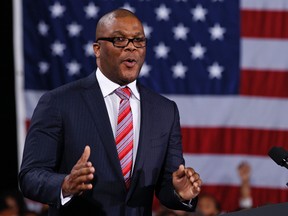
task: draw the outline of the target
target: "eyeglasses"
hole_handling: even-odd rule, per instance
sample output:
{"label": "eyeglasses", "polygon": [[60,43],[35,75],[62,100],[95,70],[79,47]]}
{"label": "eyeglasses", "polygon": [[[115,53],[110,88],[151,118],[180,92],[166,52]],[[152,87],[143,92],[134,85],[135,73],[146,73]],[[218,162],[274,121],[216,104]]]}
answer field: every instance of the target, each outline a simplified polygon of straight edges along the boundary
{"label": "eyeglasses", "polygon": [[113,43],[114,47],[120,48],[124,48],[124,47],[128,46],[128,45],[131,41],[133,45],[137,48],[142,48],[146,46],[147,40],[145,37],[138,38],[134,38],[130,39],[123,37],[101,37],[103,38],[99,38],[95,41],[98,42],[100,40],[108,41],[112,43]]}

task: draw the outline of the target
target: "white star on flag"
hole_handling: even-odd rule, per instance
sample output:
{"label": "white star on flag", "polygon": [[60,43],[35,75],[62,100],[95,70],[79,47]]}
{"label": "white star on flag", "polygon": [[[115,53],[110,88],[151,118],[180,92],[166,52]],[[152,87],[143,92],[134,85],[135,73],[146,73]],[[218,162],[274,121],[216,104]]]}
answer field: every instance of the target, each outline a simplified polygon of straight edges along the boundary
{"label": "white star on flag", "polygon": [[74,22],[74,23],[69,24],[67,27],[68,33],[69,31],[69,36],[73,37],[75,36],[79,36],[81,29],[82,31],[82,26]]}
{"label": "white star on flag", "polygon": [[90,2],[86,7],[85,5],[84,10],[86,14],[87,19],[88,18],[94,18],[94,20],[97,16],[99,11],[99,7],[95,6],[96,5],[92,2]]}
{"label": "white star on flag", "polygon": [[49,30],[49,26],[43,21],[40,21],[38,25],[38,29],[39,33],[43,36],[47,36],[48,30]]}
{"label": "white star on flag", "polygon": [[180,23],[175,27],[173,27],[173,28],[172,32],[173,30],[175,40],[179,40],[180,39],[185,40],[187,39],[187,35],[189,31],[189,28],[185,27],[182,23]]}
{"label": "white star on flag", "polygon": [[148,77],[149,75],[150,69],[151,71],[151,67],[152,66],[148,65],[145,61],[142,67],[139,75],[141,76],[139,77]]}
{"label": "white star on flag", "polygon": [[186,66],[184,66],[182,62],[177,62],[177,64],[173,66],[172,65],[173,77],[176,78],[185,78],[185,74],[188,69]]}
{"label": "white star on flag", "polygon": [[154,29],[150,26],[147,25],[149,24],[143,23],[144,32],[146,37],[146,38],[150,38],[151,37],[151,33],[153,30]]}
{"label": "white star on flag", "polygon": [[206,53],[206,48],[201,45],[200,43],[196,43],[193,47],[190,47],[189,51],[190,51],[192,55],[192,59],[202,59],[204,56],[205,51]]}
{"label": "white star on flag", "polygon": [[168,57],[168,53],[170,49],[168,46],[167,46],[162,42],[160,42],[155,48],[154,46],[154,50],[156,53],[156,58],[166,58]]}
{"label": "white star on flag", "polygon": [[169,20],[169,15],[171,11],[172,10],[168,8],[164,5],[166,4],[161,4],[160,7],[156,8],[155,10],[157,17],[156,15],[157,20],[165,20],[165,21]]}
{"label": "white star on flag", "polygon": [[218,23],[213,26],[214,27],[209,28],[209,32],[211,33],[211,38],[212,40],[216,40],[217,39],[222,40],[224,36],[223,36],[226,30],[224,29],[226,28],[221,27],[219,23]]}
{"label": "white star on flag", "polygon": [[81,65],[76,61],[74,60],[66,64],[66,66],[68,70],[68,74],[72,76],[75,75],[79,74],[80,72]]}
{"label": "white star on flag", "polygon": [[222,77],[222,73],[224,70],[225,69],[221,66],[220,66],[218,62],[214,62],[211,66],[208,67],[209,76],[211,79],[214,78],[220,79]]}
{"label": "white star on flag", "polygon": [[49,64],[46,62],[42,61],[38,63],[39,71],[40,74],[46,74],[48,72],[49,68]]}
{"label": "white star on flag", "polygon": [[88,41],[83,47],[85,51],[85,55],[88,56],[94,56],[93,43],[93,41]]}
{"label": "white star on flag", "polygon": [[205,21],[205,17],[207,13],[207,10],[206,9],[201,6],[203,5],[197,4],[195,8],[191,9],[191,12],[193,16],[193,20],[196,21]]}
{"label": "white star on flag", "polygon": [[54,5],[50,6],[49,8],[51,12],[51,16],[54,18],[61,17],[65,11],[66,10],[65,6],[61,5],[59,2],[55,2]]}
{"label": "white star on flag", "polygon": [[54,55],[62,56],[64,53],[64,51],[66,48],[65,44],[64,44],[59,41],[55,41],[51,46],[53,56]]}

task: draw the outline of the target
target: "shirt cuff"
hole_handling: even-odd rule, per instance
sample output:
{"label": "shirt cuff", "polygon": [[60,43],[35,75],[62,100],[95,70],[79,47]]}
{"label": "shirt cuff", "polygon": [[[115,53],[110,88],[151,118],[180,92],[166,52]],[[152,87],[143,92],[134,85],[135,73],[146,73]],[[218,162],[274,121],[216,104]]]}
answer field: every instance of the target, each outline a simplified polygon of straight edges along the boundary
{"label": "shirt cuff", "polygon": [[174,193],[182,204],[190,208],[192,208],[193,207],[192,202],[193,199],[188,200],[184,200],[174,189]]}
{"label": "shirt cuff", "polygon": [[251,197],[246,198],[240,199],[239,204],[240,208],[251,208],[253,206],[253,202]]}
{"label": "shirt cuff", "polygon": [[63,206],[70,201],[73,196],[72,195],[64,198],[63,196],[62,189],[61,192],[60,196],[61,200],[61,205]]}

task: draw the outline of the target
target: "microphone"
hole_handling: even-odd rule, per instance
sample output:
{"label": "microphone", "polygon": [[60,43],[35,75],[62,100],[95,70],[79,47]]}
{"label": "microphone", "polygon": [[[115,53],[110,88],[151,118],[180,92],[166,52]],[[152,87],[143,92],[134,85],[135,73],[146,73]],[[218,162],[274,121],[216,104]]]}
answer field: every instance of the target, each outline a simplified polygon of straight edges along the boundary
{"label": "microphone", "polygon": [[281,147],[273,147],[269,150],[268,154],[278,165],[286,167],[288,170],[288,152],[284,149]]}

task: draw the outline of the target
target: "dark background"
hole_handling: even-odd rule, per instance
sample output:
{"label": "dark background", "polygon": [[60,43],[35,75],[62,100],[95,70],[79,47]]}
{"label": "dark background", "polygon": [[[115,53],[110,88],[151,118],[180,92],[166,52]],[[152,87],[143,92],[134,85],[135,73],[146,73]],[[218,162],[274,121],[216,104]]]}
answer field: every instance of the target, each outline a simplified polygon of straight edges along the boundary
{"label": "dark background", "polygon": [[14,73],[13,50],[13,24],[12,20],[13,16],[12,11],[12,0],[6,0],[1,3],[1,35],[0,39],[1,43],[1,58],[0,85],[1,109],[1,145],[0,152],[1,150],[0,159],[0,192],[5,190],[16,189],[18,188],[17,174],[18,172],[17,149],[16,117],[15,105],[14,82]]}

